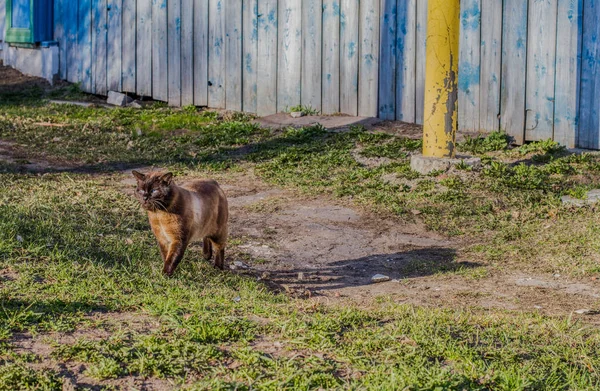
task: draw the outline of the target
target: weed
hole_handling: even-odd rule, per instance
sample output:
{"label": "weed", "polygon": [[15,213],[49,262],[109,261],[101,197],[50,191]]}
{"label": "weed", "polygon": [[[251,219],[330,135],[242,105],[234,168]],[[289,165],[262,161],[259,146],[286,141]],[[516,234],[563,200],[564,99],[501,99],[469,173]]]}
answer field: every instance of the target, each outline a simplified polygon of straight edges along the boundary
{"label": "weed", "polygon": [[480,135],[476,137],[466,136],[465,141],[457,144],[457,148],[461,151],[465,152],[469,152],[477,154],[482,154],[487,152],[502,151],[507,149],[510,141],[510,137],[506,133],[498,131],[494,131],[485,136]]}

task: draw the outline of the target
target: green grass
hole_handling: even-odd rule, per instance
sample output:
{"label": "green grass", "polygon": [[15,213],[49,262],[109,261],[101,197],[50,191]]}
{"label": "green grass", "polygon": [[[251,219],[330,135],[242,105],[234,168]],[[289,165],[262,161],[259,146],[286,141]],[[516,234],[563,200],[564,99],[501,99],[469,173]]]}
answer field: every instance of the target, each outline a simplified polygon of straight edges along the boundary
{"label": "green grass", "polygon": [[[318,126],[274,132],[257,127],[245,115],[222,116],[214,112],[156,106],[140,110],[69,107],[45,104],[43,91],[27,91],[11,101],[0,94],[0,137],[25,145],[30,153],[79,162],[91,172],[28,174],[13,164],[0,164],[0,390],[26,389],[61,390],[62,374],[39,366],[50,359],[64,365],[85,365],[85,375],[106,388],[129,376],[166,379],[184,388],[197,390],[278,389],[432,390],[453,389],[496,390],[592,390],[600,388],[600,338],[596,327],[567,319],[496,310],[426,308],[399,304],[385,297],[368,304],[325,305],[276,293],[254,277],[217,271],[201,259],[200,248],[192,247],[174,278],[162,277],[160,257],[146,219],[137,202],[113,185],[125,175],[110,170],[119,165],[158,164],[184,174],[219,174],[254,172],[263,181],[308,195],[324,195],[356,203],[383,216],[421,222],[434,231],[464,237],[475,244],[465,252],[502,266],[590,276],[600,272],[593,256],[600,250],[600,221],[588,208],[575,211],[560,205],[561,194],[583,195],[586,189],[598,187],[599,159],[591,155],[570,155],[550,142],[531,144],[516,151],[507,149],[505,137],[498,133],[483,141],[470,141],[459,148],[485,156],[481,172],[459,168],[443,175],[422,176],[410,170],[409,155],[420,148],[421,141],[367,131],[360,126],[336,134]],[[22,333],[50,346],[51,357],[39,357],[16,350],[15,333]],[[364,157],[389,158],[380,166],[364,167],[352,156],[358,149]],[[151,320],[153,327],[121,326],[119,318]],[[59,345],[58,336],[77,331],[76,339]],[[269,203],[250,206],[259,213],[276,209]],[[77,96],[77,90],[55,92],[53,97]],[[43,126],[44,121],[64,125],[60,127]]]}

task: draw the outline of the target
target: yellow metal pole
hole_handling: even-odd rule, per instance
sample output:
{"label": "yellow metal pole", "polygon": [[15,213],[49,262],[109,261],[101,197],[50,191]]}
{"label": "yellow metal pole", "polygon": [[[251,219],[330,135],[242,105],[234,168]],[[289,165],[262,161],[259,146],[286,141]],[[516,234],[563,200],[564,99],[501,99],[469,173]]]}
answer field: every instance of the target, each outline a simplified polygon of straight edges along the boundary
{"label": "yellow metal pole", "polygon": [[450,158],[456,157],[454,147],[458,125],[457,105],[458,101],[458,70],[459,48],[460,10],[460,0],[429,0],[428,9],[427,41],[426,56],[426,82],[425,93],[423,155],[427,157]]}

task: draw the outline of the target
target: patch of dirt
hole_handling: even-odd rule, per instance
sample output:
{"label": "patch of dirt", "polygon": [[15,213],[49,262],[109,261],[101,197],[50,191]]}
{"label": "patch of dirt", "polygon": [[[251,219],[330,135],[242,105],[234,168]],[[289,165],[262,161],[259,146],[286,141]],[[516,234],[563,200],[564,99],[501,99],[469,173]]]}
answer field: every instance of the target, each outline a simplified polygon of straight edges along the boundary
{"label": "patch of dirt", "polygon": [[7,92],[18,92],[26,89],[38,87],[44,90],[50,89],[51,87],[50,83],[44,79],[25,75],[11,67],[5,66],[0,62],[0,90]]}

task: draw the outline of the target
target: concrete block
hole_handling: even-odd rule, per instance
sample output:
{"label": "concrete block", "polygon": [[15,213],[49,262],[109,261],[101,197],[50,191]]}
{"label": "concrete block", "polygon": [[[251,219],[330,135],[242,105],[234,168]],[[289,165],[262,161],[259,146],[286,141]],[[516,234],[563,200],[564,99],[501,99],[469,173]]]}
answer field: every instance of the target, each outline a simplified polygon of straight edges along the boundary
{"label": "concrete block", "polygon": [[133,99],[122,93],[113,91],[109,91],[107,101],[107,103],[116,106],[124,107],[133,102]]}
{"label": "concrete block", "polygon": [[4,56],[4,65],[12,67],[18,70],[24,74],[30,76],[40,77],[45,79],[52,84],[55,80],[59,72],[59,53],[58,46],[38,47],[29,48],[12,46],[5,44],[1,54]]}
{"label": "concrete block", "polygon": [[452,167],[462,162],[468,166],[475,168],[479,168],[481,165],[481,159],[479,158],[468,156],[458,156],[455,158],[439,158],[427,157],[420,155],[413,155],[411,158],[411,169],[423,175],[426,175],[435,171],[447,171]]}

